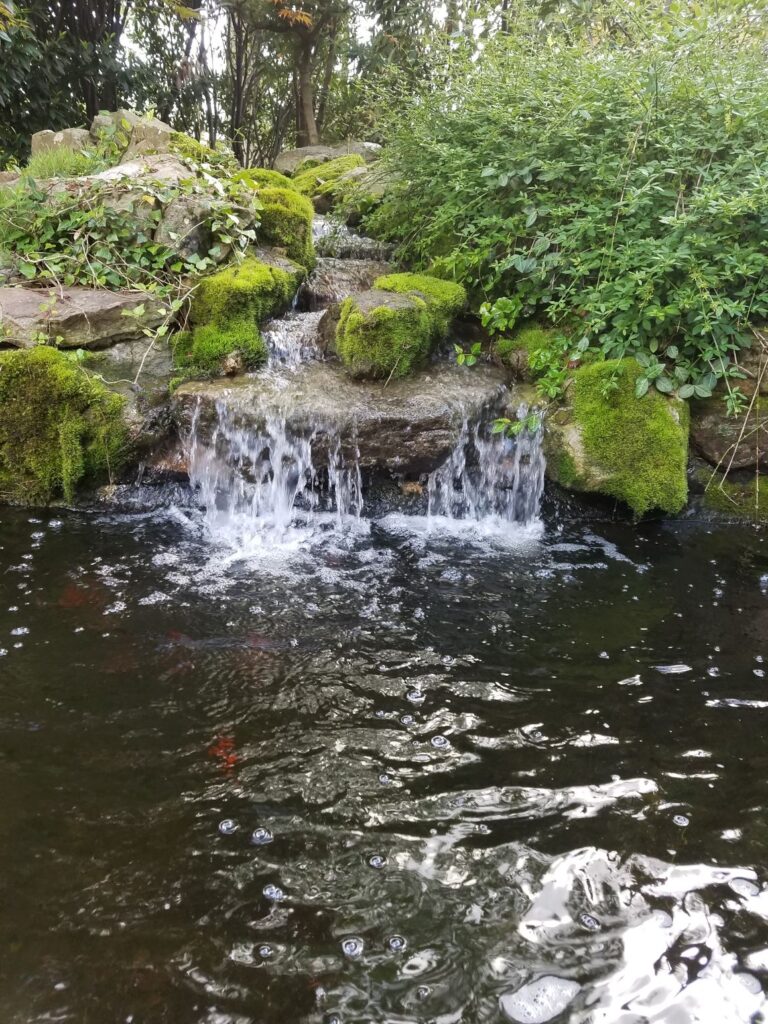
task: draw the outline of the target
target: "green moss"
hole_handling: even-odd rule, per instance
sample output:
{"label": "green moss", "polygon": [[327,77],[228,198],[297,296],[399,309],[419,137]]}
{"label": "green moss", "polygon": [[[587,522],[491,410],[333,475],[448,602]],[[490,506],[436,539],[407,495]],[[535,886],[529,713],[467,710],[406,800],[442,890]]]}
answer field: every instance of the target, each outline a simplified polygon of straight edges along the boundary
{"label": "green moss", "polygon": [[600,481],[599,490],[623,501],[639,516],[654,508],[675,514],[684,507],[687,497],[686,467],[689,417],[688,408],[684,402],[668,399],[654,391],[639,400],[635,396],[636,383],[643,370],[632,358],[595,363],[582,367],[574,373],[572,395],[574,420],[580,429],[586,460],[599,468]]}
{"label": "green moss", "polygon": [[364,312],[359,309],[354,298],[348,298],[342,304],[336,334],[336,351],[351,376],[362,378],[384,378],[404,376],[429,353],[432,339],[432,321],[426,304],[421,298],[414,298],[413,303],[398,309],[383,306]]}
{"label": "green moss", "polygon": [[277,171],[263,168],[248,168],[240,171],[233,176],[233,180],[243,182],[259,189],[267,187],[292,189],[296,191],[295,185],[290,178]]}
{"label": "green moss", "polygon": [[229,176],[237,170],[238,165],[234,155],[226,151],[212,148],[185,134],[178,132],[172,132],[170,151],[183,159],[199,164],[208,166],[213,170]]}
{"label": "green moss", "polygon": [[315,166],[307,167],[304,163],[291,181],[298,191],[307,196],[312,196],[327,193],[342,175],[355,168],[365,165],[365,161],[361,156],[353,154],[338,157]]}
{"label": "green moss", "polygon": [[0,496],[1,500],[31,504],[43,504],[62,499],[71,501],[79,484],[86,482],[95,484],[112,476],[127,457],[127,432],[122,416],[123,400],[86,372],[70,358],[53,348],[39,347],[29,350],[0,352]]}
{"label": "green moss", "polygon": [[261,215],[260,238],[263,243],[283,248],[289,257],[310,271],[316,262],[312,237],[312,223],[314,215],[312,204],[306,198],[290,188],[275,188],[269,187],[261,190],[258,197],[262,205]]}
{"label": "green moss", "polygon": [[191,330],[177,334],[174,340],[174,356],[176,365],[192,373],[213,374],[219,370],[223,359],[235,351],[240,352],[246,369],[254,369],[266,361],[266,347],[257,328],[260,322],[278,314],[289,306],[304,273],[297,265],[295,273],[269,265],[251,256],[239,264],[230,266],[202,280],[191,300],[190,317]]}
{"label": "green moss", "polygon": [[723,515],[760,522],[768,522],[768,477],[761,475],[752,477],[748,480],[732,480],[719,474],[708,474],[704,483],[706,488],[703,498],[704,506]]}
{"label": "green moss", "polygon": [[407,273],[395,273],[378,278],[374,284],[375,288],[422,299],[426,304],[431,322],[431,330],[434,338],[441,338],[446,336],[453,320],[465,307],[467,302],[467,293],[461,285],[425,274]]}
{"label": "green moss", "polygon": [[522,328],[510,337],[503,337],[496,340],[493,345],[493,351],[495,355],[505,367],[517,370],[519,366],[518,358],[522,350],[526,355],[529,368],[532,357],[537,353],[552,346],[554,334],[552,330],[536,325],[530,325]]}

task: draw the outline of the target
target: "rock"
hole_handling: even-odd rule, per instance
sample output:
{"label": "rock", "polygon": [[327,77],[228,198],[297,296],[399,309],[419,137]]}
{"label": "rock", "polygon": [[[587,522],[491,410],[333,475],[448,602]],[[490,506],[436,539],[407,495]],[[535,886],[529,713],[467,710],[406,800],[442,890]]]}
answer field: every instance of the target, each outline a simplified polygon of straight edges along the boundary
{"label": "rock", "polygon": [[[155,242],[166,246],[185,258],[198,254],[205,257],[213,246],[212,219],[212,204],[202,195],[182,195],[172,201],[164,208],[161,221],[154,235]],[[222,249],[221,258],[227,253]]]}
{"label": "rock", "polygon": [[[688,407],[685,403],[650,391],[642,400],[635,397],[636,383],[643,370],[632,358],[588,364],[576,370],[568,392],[569,403],[546,419],[544,443],[548,477],[568,489],[605,494],[623,501],[638,517],[655,508],[673,514],[683,510],[687,496]],[[610,383],[612,389],[606,396],[605,387]]]}
{"label": "rock", "polygon": [[315,216],[313,224],[313,232],[316,250],[319,256],[343,259],[362,259],[386,261],[392,257],[395,249],[394,245],[369,238],[350,231],[347,226],[332,221],[322,216]]}
{"label": "rock", "polygon": [[323,163],[340,156],[355,154],[360,156],[370,163],[378,159],[381,151],[381,146],[375,143],[356,141],[351,141],[331,146],[325,145],[309,146],[285,151],[278,156],[274,164],[274,169],[284,174],[291,176],[305,164],[309,165]]}
{"label": "rock", "polygon": [[0,171],[0,188],[14,185],[21,180],[21,176],[18,172],[12,171]]}
{"label": "rock", "polygon": [[348,298],[341,307],[331,307],[321,326],[322,338],[330,338],[333,323],[333,343],[329,346],[342,361],[349,376],[358,379],[387,379],[406,375],[428,355],[433,340],[431,323],[425,303],[418,298],[377,289],[371,289]]}
{"label": "rock", "polygon": [[761,395],[768,395],[768,329],[754,329],[754,342],[750,349],[740,350],[738,354],[738,362],[740,369],[747,375],[745,380],[734,380],[733,383],[738,386],[743,393],[751,397],[758,387]]}
{"label": "rock", "polygon": [[172,148],[174,130],[167,124],[156,118],[147,119],[141,118],[133,124],[129,145],[124,152],[121,163],[128,162],[141,155],[169,153]]}
{"label": "rock", "polygon": [[[144,327],[152,328],[158,326],[166,316],[163,304],[145,293],[133,292],[115,292],[77,287],[45,290],[5,286],[0,288],[0,328],[4,341],[16,347],[26,348],[33,347],[41,337],[56,340],[59,348],[103,348],[123,340],[138,337]],[[138,320],[124,316],[122,311],[134,309],[142,304],[146,314]]]}
{"label": "rock", "polygon": [[351,295],[371,288],[378,277],[390,273],[393,268],[387,263],[370,260],[324,258],[320,260],[299,291],[298,302],[299,308],[309,311],[325,309]]}
{"label": "rock", "polygon": [[193,179],[194,175],[185,164],[171,154],[154,154],[156,155],[140,156],[94,175],[73,180],[86,188],[93,183],[128,182],[139,185],[142,181],[159,183],[165,185],[176,185]]}
{"label": "rock", "polygon": [[127,145],[134,128],[141,120],[141,116],[133,110],[122,108],[112,112],[101,112],[95,116],[90,127],[90,136],[97,141],[105,135],[122,135]]}
{"label": "rock", "polygon": [[359,453],[360,467],[413,475],[432,471],[444,461],[458,442],[465,420],[472,420],[486,410],[503,409],[506,401],[516,402],[505,389],[502,372],[486,366],[464,367],[442,363],[414,376],[387,384],[351,382],[340,367],[329,363],[305,363],[296,370],[228,381],[195,382],[182,385],[172,397],[174,416],[182,432],[187,431],[197,410],[201,440],[208,440],[217,420],[217,403],[223,401],[239,426],[246,430],[261,430],[271,416],[285,416],[288,432],[312,438],[313,459],[324,460],[338,441],[348,459]]}
{"label": "rock", "polygon": [[751,413],[729,418],[722,396],[709,399],[693,403],[691,411],[691,442],[696,451],[713,466],[719,466],[723,471],[757,467],[768,472],[768,399],[760,397],[754,402]]}
{"label": "rock", "polygon": [[49,130],[40,131],[31,136],[31,150],[32,156],[55,149],[81,150],[86,147],[92,145],[92,139],[89,132],[85,129],[77,128],[69,128],[56,132]]}

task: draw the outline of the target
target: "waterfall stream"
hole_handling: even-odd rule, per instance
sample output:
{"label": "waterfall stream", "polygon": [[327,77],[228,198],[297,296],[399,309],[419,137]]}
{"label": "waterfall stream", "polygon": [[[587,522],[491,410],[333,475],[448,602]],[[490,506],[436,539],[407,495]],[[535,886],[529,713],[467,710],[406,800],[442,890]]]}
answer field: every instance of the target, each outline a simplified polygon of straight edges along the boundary
{"label": "waterfall stream", "polygon": [[[205,413],[199,399],[193,408],[186,442],[189,477],[204,510],[209,535],[240,551],[300,541],[329,529],[339,535],[362,521],[366,485],[377,474],[371,458],[363,459],[357,442],[359,422],[365,419],[370,434],[376,436],[378,419],[385,420],[384,411],[375,408],[378,397],[398,407],[393,387],[367,390],[359,416],[341,392],[341,383],[331,379],[316,386],[317,402],[301,373],[323,358],[318,342],[324,309],[316,309],[318,294],[342,298],[356,275],[343,265],[337,282],[328,279],[335,265],[345,260],[323,260],[314,282],[312,276],[302,289],[311,312],[292,311],[266,324],[262,331],[269,351],[268,365],[258,376],[269,385],[245,396],[237,387],[221,389]],[[514,438],[492,432],[492,423],[504,398],[504,389],[489,391],[495,400],[479,404],[463,381],[477,381],[478,368],[465,370],[467,375],[436,409],[445,421],[439,440],[446,454],[411,483],[411,493],[419,494],[421,503],[410,503],[407,513],[425,523],[427,532],[441,524],[473,524],[490,522],[511,532],[536,521],[543,488],[544,466],[540,432],[524,431]],[[400,424],[400,447],[407,450],[417,440],[419,425]],[[343,230],[341,236],[356,254],[371,241]],[[322,222],[315,230],[320,239],[331,237],[330,228]],[[424,390],[439,386],[425,370]],[[521,420],[527,416],[528,406],[522,402],[515,411]],[[304,405],[302,419],[296,417],[297,395]]]}

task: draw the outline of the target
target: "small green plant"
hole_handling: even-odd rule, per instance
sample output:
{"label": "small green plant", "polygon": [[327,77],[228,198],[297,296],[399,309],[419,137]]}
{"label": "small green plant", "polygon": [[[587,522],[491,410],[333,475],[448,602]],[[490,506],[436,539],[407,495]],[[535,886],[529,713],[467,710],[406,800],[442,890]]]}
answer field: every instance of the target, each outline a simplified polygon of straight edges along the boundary
{"label": "small green plant", "polygon": [[456,355],[456,360],[458,365],[472,366],[476,364],[482,353],[482,346],[480,342],[472,343],[471,349],[465,350],[460,344],[454,344],[454,348]]}
{"label": "small green plant", "polygon": [[536,412],[531,412],[523,416],[514,420],[506,417],[501,417],[494,420],[492,427],[492,434],[503,434],[510,437],[516,437],[525,432],[532,434],[537,433],[541,427],[542,421],[542,417],[540,413]]}

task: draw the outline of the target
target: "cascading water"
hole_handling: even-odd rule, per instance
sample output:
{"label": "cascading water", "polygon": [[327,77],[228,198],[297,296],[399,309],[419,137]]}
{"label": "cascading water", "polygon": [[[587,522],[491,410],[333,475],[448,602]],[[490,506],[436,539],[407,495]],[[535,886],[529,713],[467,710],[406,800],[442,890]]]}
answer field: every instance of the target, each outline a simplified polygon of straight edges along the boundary
{"label": "cascading water", "polygon": [[263,327],[262,334],[268,349],[270,366],[280,365],[294,368],[309,360],[317,357],[317,339],[319,324],[324,314],[322,310],[314,312],[290,312],[282,318],[271,321]]}

